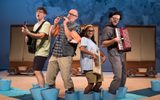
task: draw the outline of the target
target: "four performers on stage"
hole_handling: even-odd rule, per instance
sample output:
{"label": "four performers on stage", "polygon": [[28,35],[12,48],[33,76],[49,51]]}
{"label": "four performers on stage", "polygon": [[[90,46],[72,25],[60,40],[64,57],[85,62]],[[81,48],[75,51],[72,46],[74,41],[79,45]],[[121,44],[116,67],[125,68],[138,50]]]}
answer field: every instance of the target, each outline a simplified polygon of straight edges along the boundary
{"label": "four performers on stage", "polygon": [[[81,55],[80,62],[82,71],[85,75],[87,79],[88,83],[87,87],[85,88],[84,93],[86,94],[92,91],[99,92],[103,80],[103,76],[100,70],[100,74],[98,74],[93,71],[94,67],[100,67],[99,69],[101,70],[101,64],[105,62],[106,58],[104,54],[99,48],[97,44],[94,39],[95,30],[94,29],[93,25],[86,25],[82,32],[80,25],[76,23],[76,19],[77,20],[79,15],[77,10],[76,9],[72,9],[68,12],[68,16],[58,17],[54,19],[54,23],[51,27],[49,23],[45,22],[41,29],[35,34],[29,31],[27,27],[22,27],[22,32],[27,36],[31,36],[32,38],[36,38],[37,40],[36,46],[37,46],[35,55],[34,64],[35,75],[36,75],[38,83],[40,87],[44,87],[45,82],[44,81],[44,77],[41,71],[42,71],[43,66],[46,59],[48,55],[49,45],[48,40],[49,42],[50,35],[55,37],[53,48],[51,48],[52,54],[49,60],[47,72],[46,77],[46,83],[50,85],[48,86],[51,88],[55,88],[55,83],[56,77],[59,71],[61,72],[61,75],[64,82],[64,86],[66,90],[66,92],[74,92],[74,87],[73,82],[71,78],[71,72],[72,58],[75,54],[76,49],[80,49]],[[115,28],[117,28],[117,25],[122,18],[121,12],[117,11],[116,12],[110,13],[109,16],[109,23],[104,29],[102,33],[102,41],[100,45],[102,45],[102,47],[107,48],[108,54],[108,58],[112,66],[112,69],[114,76],[109,88],[110,98],[109,100],[115,100],[116,91],[117,91],[119,87],[124,87],[126,82],[126,80],[125,59],[124,58],[125,52],[118,51],[117,46],[119,41],[121,41],[121,38],[116,36],[115,32]],[[45,8],[42,7],[37,9],[37,16],[38,23],[34,26],[34,30],[38,30],[37,29],[44,20],[45,14],[46,16],[46,12]],[[43,39],[43,37],[48,37],[44,44],[39,47],[40,43]],[[77,48],[77,43],[80,43],[80,48]],[[60,21],[62,18],[64,22],[60,23]],[[97,61],[98,60],[99,65],[95,64]],[[49,34],[49,26],[50,28],[50,32]],[[100,55],[98,55],[98,52],[100,52]]]}

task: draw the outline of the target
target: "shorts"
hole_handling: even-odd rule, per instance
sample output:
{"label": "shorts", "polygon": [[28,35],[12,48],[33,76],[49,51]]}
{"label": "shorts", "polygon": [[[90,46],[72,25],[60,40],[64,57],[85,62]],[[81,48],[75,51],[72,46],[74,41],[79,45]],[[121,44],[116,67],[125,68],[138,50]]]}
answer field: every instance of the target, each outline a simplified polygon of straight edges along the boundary
{"label": "shorts", "polygon": [[47,57],[37,56],[34,57],[34,62],[33,67],[34,71],[42,71],[44,67],[45,62],[47,59]]}
{"label": "shorts", "polygon": [[87,79],[88,83],[93,83],[102,82],[103,80],[103,75],[102,74],[100,75],[94,74],[93,71],[86,71],[84,72]]}

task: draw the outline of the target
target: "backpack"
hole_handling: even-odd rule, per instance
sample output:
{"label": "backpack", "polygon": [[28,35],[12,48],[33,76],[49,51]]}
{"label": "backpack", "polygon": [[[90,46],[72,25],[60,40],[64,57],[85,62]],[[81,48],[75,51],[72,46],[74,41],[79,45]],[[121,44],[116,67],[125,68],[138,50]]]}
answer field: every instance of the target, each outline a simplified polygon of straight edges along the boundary
{"label": "backpack", "polygon": [[[34,54],[36,51],[36,43],[37,39],[30,37],[32,36],[27,35],[28,39],[27,46],[28,44],[28,52]],[[37,34],[39,30],[40,30],[42,26],[45,22],[44,20],[41,25],[38,27],[36,31],[33,31],[31,32]]]}

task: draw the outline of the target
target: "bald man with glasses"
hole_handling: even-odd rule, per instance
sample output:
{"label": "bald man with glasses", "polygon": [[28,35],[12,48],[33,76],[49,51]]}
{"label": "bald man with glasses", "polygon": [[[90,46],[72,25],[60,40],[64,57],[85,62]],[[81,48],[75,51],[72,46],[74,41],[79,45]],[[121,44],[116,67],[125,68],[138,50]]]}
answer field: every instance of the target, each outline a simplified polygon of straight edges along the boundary
{"label": "bald man with glasses", "polygon": [[71,72],[72,58],[75,54],[76,47],[78,43],[79,43],[81,39],[79,35],[80,33],[80,25],[76,23],[76,21],[78,18],[78,11],[74,9],[71,9],[68,13],[67,17],[63,17],[64,20],[62,24],[59,23],[61,19],[60,17],[55,18],[54,23],[54,25],[52,25],[51,34],[56,37],[54,43],[52,50],[52,56],[50,57],[47,72],[46,77],[46,81],[49,85],[49,86],[54,88],[55,87],[55,83],[56,77],[59,71],[61,72],[61,75],[64,82],[64,86],[67,92],[68,91],[74,91],[74,87],[73,82],[71,78]]}

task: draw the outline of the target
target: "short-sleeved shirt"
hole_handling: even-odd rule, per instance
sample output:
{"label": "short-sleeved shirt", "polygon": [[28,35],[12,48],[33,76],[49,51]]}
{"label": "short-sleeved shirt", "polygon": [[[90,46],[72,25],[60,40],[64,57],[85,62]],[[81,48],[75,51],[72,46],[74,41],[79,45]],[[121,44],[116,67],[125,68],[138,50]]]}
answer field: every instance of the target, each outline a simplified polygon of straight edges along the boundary
{"label": "short-sleeved shirt", "polygon": [[[54,46],[52,49],[53,52],[52,55],[61,57],[66,56],[73,56],[75,52],[75,50],[73,46],[74,45],[71,45],[67,39],[66,34],[65,36],[64,27],[62,23],[60,26],[60,29],[58,35],[55,40],[54,45]],[[67,26],[70,31],[75,30],[79,35],[80,33],[80,25],[75,22],[71,22],[73,23],[69,22]]]}
{"label": "short-sleeved shirt", "polygon": [[[102,34],[102,41],[109,40],[110,40],[116,37],[114,29],[114,27],[106,26],[103,31]],[[115,43],[107,47],[108,51],[109,54],[113,56],[121,54],[120,53],[119,51],[118,53],[117,44],[118,43]]]}
{"label": "short-sleeved shirt", "polygon": [[[43,33],[49,36],[47,38],[37,39],[36,45],[36,49],[35,56],[40,56],[47,57],[49,55],[50,41],[49,37],[50,23],[46,21],[42,26],[38,33]],[[36,31],[39,26],[39,23],[36,23],[33,28],[33,31]],[[43,43],[41,42],[43,41]],[[42,43],[42,46],[41,44]]]}
{"label": "short-sleeved shirt", "polygon": [[[82,52],[81,51],[80,65],[81,63],[82,73],[85,69],[86,71],[89,70],[93,70],[93,64],[94,60],[92,59],[91,55],[86,54]],[[98,51],[99,49],[97,45],[90,39],[85,37],[82,37],[81,40],[80,46],[84,46],[87,50],[98,55]]]}

